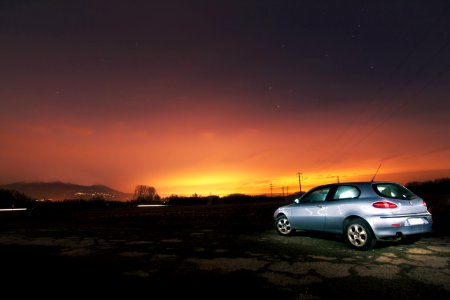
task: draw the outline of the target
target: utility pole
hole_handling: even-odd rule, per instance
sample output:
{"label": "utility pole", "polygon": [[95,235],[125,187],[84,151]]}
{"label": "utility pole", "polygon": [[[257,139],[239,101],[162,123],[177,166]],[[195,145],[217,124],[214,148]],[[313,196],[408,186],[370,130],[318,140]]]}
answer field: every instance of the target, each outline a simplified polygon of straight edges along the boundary
{"label": "utility pole", "polygon": [[282,186],[282,195],[284,198],[284,186]]}
{"label": "utility pole", "polygon": [[270,195],[272,198],[272,193],[273,185],[274,184],[270,183]]}
{"label": "utility pole", "polygon": [[299,187],[299,192],[301,193],[302,190],[301,185],[301,179],[302,173],[298,172],[297,175],[298,175]]}
{"label": "utility pole", "polygon": [[339,176],[337,176],[337,183],[340,183]]}

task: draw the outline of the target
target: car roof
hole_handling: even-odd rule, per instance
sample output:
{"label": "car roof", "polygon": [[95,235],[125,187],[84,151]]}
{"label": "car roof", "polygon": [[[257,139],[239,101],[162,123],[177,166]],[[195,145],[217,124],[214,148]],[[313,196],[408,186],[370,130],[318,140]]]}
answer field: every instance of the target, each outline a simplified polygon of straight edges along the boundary
{"label": "car roof", "polygon": [[331,186],[348,185],[363,185],[382,184],[398,184],[402,185],[400,183],[388,181],[373,181],[375,182],[369,181],[358,181],[354,182],[345,182],[333,183],[321,185],[312,188],[315,188]]}

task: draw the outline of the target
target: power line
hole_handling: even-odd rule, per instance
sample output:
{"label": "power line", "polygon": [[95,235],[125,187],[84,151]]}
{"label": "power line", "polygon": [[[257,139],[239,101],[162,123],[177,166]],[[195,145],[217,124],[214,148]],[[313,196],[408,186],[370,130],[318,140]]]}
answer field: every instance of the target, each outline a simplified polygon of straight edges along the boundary
{"label": "power line", "polygon": [[[361,119],[366,118],[366,114],[369,110],[377,96],[387,86],[382,82],[366,103],[361,113],[358,113],[347,125],[345,129],[341,131],[332,143],[334,145],[338,144],[337,148],[338,150],[331,154],[327,160],[326,165],[319,169],[319,171],[330,168],[330,166],[337,158],[342,156],[351,149],[360,144],[372,134],[379,126],[384,124],[400,109],[405,105],[407,100],[399,102],[394,100],[399,99],[400,94],[409,86],[416,76],[424,71],[443,51],[450,42],[449,39],[418,68],[414,75],[410,77],[394,95],[377,104],[379,108],[376,112],[371,112],[370,118],[375,121],[375,125],[368,129],[368,132],[364,134],[355,131],[352,135],[348,136],[347,133],[351,130],[355,128],[354,124]],[[428,27],[424,34],[401,61],[394,68],[388,75],[388,81],[392,81],[396,73],[403,68],[417,50],[429,37],[435,27],[445,14],[443,9],[442,15],[435,19],[435,22]],[[429,79],[423,86],[419,92],[413,96],[417,96],[432,82]],[[388,106],[392,109],[387,113],[383,114],[387,109],[387,102],[394,103],[394,105]],[[399,104],[395,105],[396,101]]]}
{"label": "power line", "polygon": [[[359,145],[374,133],[380,126],[385,125],[401,108],[405,106],[407,102],[410,98],[415,97],[422,93],[432,82],[437,76],[428,79],[416,92],[410,93],[409,97],[401,97],[401,94],[405,92],[406,88],[410,86],[418,75],[422,73],[435,61],[450,44],[450,40],[446,38],[446,41],[432,54],[425,61],[407,81],[393,94],[380,104],[379,103],[380,109],[371,115],[374,123],[368,128],[366,133],[362,134],[354,133],[352,136],[344,138],[346,143],[343,147],[337,147],[338,150],[334,152],[334,155],[328,159],[328,166],[321,167],[321,170],[329,168],[332,162],[336,161],[337,157],[342,157],[349,149],[353,149]],[[352,119],[347,128],[343,130],[337,139],[341,139],[349,129],[352,124],[363,115],[361,114]],[[393,73],[397,72],[404,63],[404,62],[396,66]],[[374,99],[373,97],[365,108],[365,112]],[[417,44],[416,48],[426,39],[424,38]],[[438,76],[442,75],[446,70],[438,72]],[[416,49],[413,50],[408,57],[409,58]],[[388,101],[391,105],[387,106]],[[388,112],[387,110],[389,106],[390,110]],[[450,68],[449,64],[446,68]],[[382,90],[379,88],[378,92]]]}
{"label": "power line", "polygon": [[301,185],[301,181],[302,173],[298,172],[297,175],[298,175],[299,187],[299,191],[301,194],[302,189]]}

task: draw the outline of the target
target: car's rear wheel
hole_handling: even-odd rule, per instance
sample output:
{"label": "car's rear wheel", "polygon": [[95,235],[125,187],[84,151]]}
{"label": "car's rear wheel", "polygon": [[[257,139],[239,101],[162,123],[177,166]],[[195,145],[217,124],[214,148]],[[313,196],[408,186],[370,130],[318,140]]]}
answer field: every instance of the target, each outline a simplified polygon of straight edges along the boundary
{"label": "car's rear wheel", "polygon": [[285,215],[284,215],[277,217],[277,218],[275,223],[277,232],[281,235],[286,236],[291,234],[295,231],[292,227],[288,219]]}
{"label": "car's rear wheel", "polygon": [[369,225],[364,221],[360,219],[353,219],[348,222],[345,232],[346,233],[346,237],[351,246],[359,250],[367,250],[373,248],[376,242],[376,239]]}

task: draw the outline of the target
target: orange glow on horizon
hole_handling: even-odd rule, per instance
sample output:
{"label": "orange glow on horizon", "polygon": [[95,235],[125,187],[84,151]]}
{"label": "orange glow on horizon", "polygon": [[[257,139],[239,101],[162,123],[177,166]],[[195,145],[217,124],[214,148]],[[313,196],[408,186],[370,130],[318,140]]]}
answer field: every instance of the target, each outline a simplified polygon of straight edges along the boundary
{"label": "orange glow on horizon", "polygon": [[[232,194],[263,195],[268,195],[279,196],[297,193],[300,189],[297,175],[277,177],[271,180],[251,181],[251,177],[247,177],[243,176],[237,177],[230,174],[228,176],[213,174],[207,177],[197,176],[193,174],[187,178],[170,178],[160,182],[156,185],[158,194],[164,198],[171,195],[186,196],[191,196],[195,194],[201,196],[215,195],[223,197]],[[357,170],[335,171],[336,175],[317,173],[310,173],[306,174],[301,177],[301,183],[302,191],[305,192],[314,187],[321,185],[338,182],[346,182],[369,181],[374,177],[376,170],[361,169]],[[435,170],[426,172],[412,173],[401,173],[390,170],[388,171],[380,171],[375,177],[375,181],[394,181],[403,184],[414,181],[428,180],[445,177],[448,172],[447,170]],[[435,177],[430,177],[430,174],[436,174]],[[164,182],[169,183],[164,186]]]}
{"label": "orange glow on horizon", "polygon": [[[316,127],[314,132],[303,131],[301,137],[289,120],[285,121],[286,133],[280,135],[280,128],[263,124],[258,126],[228,126],[225,131],[220,124],[205,131],[201,123],[189,123],[190,118],[176,115],[172,121],[182,125],[170,127],[162,135],[152,126],[146,127],[139,121],[124,124],[119,122],[106,126],[87,124],[82,126],[58,121],[43,123],[9,122],[6,127],[0,128],[0,138],[8,142],[8,147],[0,147],[2,161],[0,173],[10,176],[2,178],[2,183],[10,183],[14,181],[61,181],[82,184],[104,184],[120,191],[132,193],[136,185],[143,184],[154,186],[160,196],[180,195],[189,196],[193,194],[225,196],[236,193],[255,195],[279,195],[297,192],[299,188],[297,172],[302,172],[302,191],[306,191],[315,186],[333,182],[364,181],[372,178],[381,161],[382,165],[376,179],[395,181],[402,183],[448,177],[450,173],[450,148],[423,143],[407,149],[399,149],[396,144],[383,143],[378,146],[372,142],[379,139],[376,135],[364,143],[359,143],[356,149],[341,146],[330,147],[327,139],[321,139],[317,132],[327,132],[328,127]],[[414,140],[414,134],[406,131],[403,138]],[[441,140],[438,131],[433,138],[438,144]]]}

